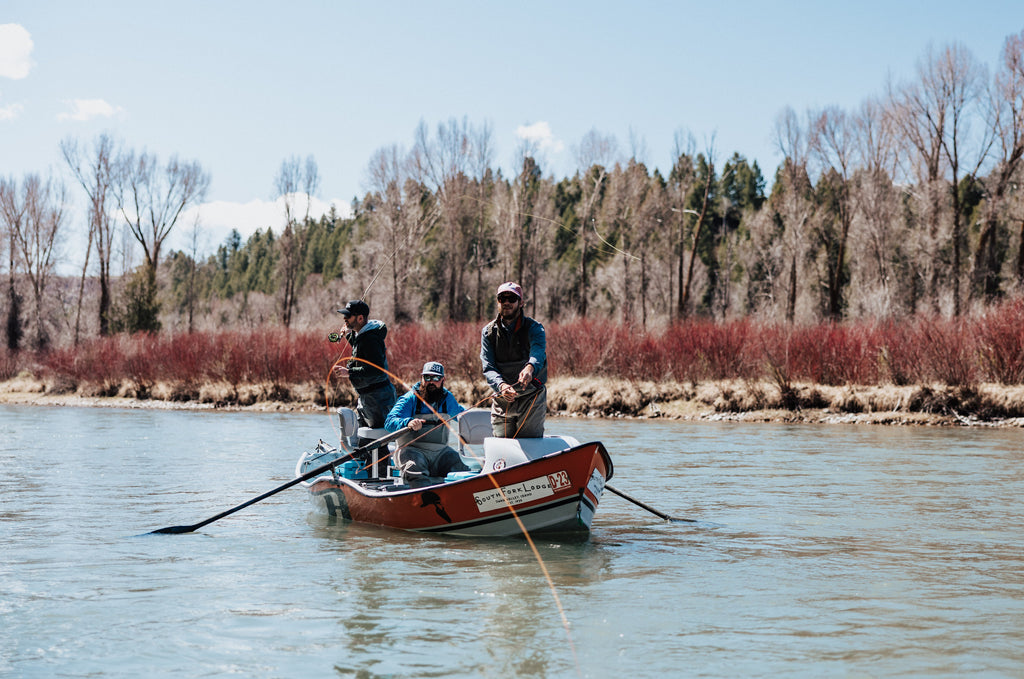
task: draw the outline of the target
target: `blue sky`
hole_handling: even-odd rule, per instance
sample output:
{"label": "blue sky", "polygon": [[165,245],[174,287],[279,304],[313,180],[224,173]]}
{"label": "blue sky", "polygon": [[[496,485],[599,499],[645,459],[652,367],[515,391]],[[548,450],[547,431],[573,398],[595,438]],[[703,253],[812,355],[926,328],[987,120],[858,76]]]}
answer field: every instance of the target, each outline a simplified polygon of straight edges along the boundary
{"label": "blue sky", "polygon": [[[786,105],[800,112],[833,104],[853,110],[867,97],[883,93],[887,79],[907,80],[930,46],[962,41],[980,61],[994,69],[1005,37],[1024,28],[1024,7],[1019,0],[856,2],[535,2],[531,1],[287,2],[3,0],[0,4],[0,177],[62,169],[58,143],[68,135],[86,142],[107,131],[133,148],[200,161],[213,180],[201,214],[209,246],[219,245],[232,223],[245,233],[283,221],[283,211],[272,203],[274,178],[285,157],[314,155],[322,178],[318,199],[342,207],[365,191],[366,166],[374,150],[394,143],[409,148],[420,120],[432,127],[453,117],[493,127],[496,164],[508,172],[522,134],[541,134],[544,173],[562,177],[575,172],[572,149],[590,129],[616,137],[624,157],[630,154],[630,134],[643,141],[643,161],[663,170],[671,165],[675,133],[691,132],[702,149],[713,134],[720,161],[736,151],[759,163],[769,178],[781,159],[772,142],[773,121]],[[80,196],[74,228],[83,225]]]}

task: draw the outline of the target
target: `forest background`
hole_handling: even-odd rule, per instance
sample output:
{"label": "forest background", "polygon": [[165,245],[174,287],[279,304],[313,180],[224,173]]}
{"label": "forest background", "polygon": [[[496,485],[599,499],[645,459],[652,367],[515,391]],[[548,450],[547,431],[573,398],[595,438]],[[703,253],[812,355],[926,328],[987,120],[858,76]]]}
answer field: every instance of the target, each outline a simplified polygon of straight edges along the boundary
{"label": "forest background", "polygon": [[[552,373],[566,380],[551,407],[572,412],[676,414],[666,403],[694,402],[716,411],[819,408],[840,412],[940,412],[988,418],[1024,416],[1024,302],[1024,206],[1020,189],[1024,151],[1024,31],[1007,37],[1000,61],[991,71],[960,44],[927,51],[911,81],[887,84],[884,95],[864,100],[859,109],[783,110],[773,134],[784,159],[768,184],[761,168],[736,151],[723,161],[713,140],[678,132],[668,174],[639,163],[636,140],[625,154],[615,138],[592,130],[576,146],[578,172],[568,177],[545,176],[534,149],[524,143],[515,177],[494,168],[492,130],[462,118],[416,128],[411,150],[394,145],[379,149],[367,162],[368,191],[352,203],[352,215],[309,214],[319,181],[316,158],[286,158],[273,182],[286,210],[284,230],[262,229],[243,242],[237,231],[210,256],[200,252],[202,223],[182,223],[182,215],[202,200],[211,179],[200,163],[138,152],[108,135],[61,142],[65,173],[0,179],[0,253],[6,269],[0,379],[51,394],[122,395],[227,404],[271,400],[348,403],[351,390],[329,379],[330,366],[345,353],[325,339],[341,322],[334,311],[348,299],[364,298],[389,325],[393,372],[409,381],[428,358],[449,362],[462,399],[475,401],[486,396],[479,373],[479,328],[493,313],[493,290],[506,279],[523,283],[528,313],[547,324]],[[72,192],[85,199],[86,247],[76,276],[56,274],[72,222]],[[191,249],[164,252],[171,230],[189,230]]]}

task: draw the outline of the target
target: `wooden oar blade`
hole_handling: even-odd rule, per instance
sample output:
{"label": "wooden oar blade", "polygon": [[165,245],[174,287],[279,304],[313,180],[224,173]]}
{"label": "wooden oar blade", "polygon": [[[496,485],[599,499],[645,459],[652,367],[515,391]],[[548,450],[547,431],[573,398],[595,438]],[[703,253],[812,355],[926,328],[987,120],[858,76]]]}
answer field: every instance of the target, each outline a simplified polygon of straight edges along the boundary
{"label": "wooden oar blade", "polygon": [[146,535],[155,534],[179,534],[193,532],[195,530],[194,526],[171,526],[151,531]]}

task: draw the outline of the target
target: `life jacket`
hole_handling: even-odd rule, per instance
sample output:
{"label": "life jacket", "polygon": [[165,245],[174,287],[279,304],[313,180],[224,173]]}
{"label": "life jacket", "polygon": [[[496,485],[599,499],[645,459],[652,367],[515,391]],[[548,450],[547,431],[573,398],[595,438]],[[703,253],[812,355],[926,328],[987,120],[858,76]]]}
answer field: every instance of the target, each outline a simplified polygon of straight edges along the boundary
{"label": "life jacket", "polygon": [[[506,383],[514,384],[518,381],[520,373],[529,362],[530,356],[530,330],[537,322],[521,313],[516,320],[513,329],[506,329],[499,317],[491,322],[485,330],[494,349],[495,366]],[[525,393],[535,390],[537,384],[543,385],[546,381],[546,363],[534,375],[534,384],[527,388]]]}

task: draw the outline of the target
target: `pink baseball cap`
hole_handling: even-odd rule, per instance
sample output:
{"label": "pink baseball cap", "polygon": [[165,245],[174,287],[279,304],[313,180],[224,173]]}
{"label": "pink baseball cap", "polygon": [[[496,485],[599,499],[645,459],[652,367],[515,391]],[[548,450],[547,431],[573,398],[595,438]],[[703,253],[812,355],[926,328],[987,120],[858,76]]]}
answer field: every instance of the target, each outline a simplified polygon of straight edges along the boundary
{"label": "pink baseball cap", "polygon": [[504,292],[510,292],[516,295],[521,301],[523,297],[522,289],[519,285],[513,282],[505,282],[499,286],[496,295],[500,295]]}

